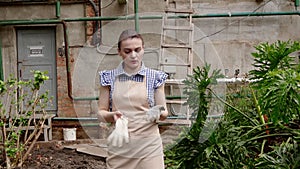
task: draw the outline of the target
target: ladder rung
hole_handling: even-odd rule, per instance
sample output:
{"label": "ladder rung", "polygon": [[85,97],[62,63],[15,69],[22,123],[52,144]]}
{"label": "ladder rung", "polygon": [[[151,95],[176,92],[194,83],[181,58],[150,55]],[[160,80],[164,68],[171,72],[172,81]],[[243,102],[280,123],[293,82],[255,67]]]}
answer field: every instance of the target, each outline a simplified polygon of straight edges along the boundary
{"label": "ladder rung", "polygon": [[193,27],[191,26],[164,26],[163,29],[166,30],[179,30],[188,31],[192,31],[193,29]]}
{"label": "ladder rung", "polygon": [[173,96],[167,95],[169,96],[164,97],[168,100],[185,100],[189,97],[185,96],[180,96],[182,95],[175,96],[171,95]]}
{"label": "ladder rung", "polygon": [[168,84],[185,84],[183,83],[184,79],[167,79],[165,83]]}
{"label": "ladder rung", "polygon": [[192,64],[184,63],[160,63],[160,65],[167,66],[185,66],[190,67],[191,65]]}
{"label": "ladder rung", "polygon": [[194,13],[194,10],[192,9],[181,9],[171,8],[167,8],[166,7],[165,12],[174,13],[186,13],[190,14]]}
{"label": "ladder rung", "polygon": [[169,125],[173,124],[184,125],[191,125],[191,120],[185,119],[167,119],[163,121],[159,121],[159,123],[158,121],[159,125]]}
{"label": "ladder rung", "polygon": [[169,104],[185,104],[186,102],[186,100],[168,100],[167,98],[166,103]]}
{"label": "ladder rung", "polygon": [[191,49],[191,46],[190,45],[182,44],[162,44],[161,46],[164,48],[186,48]]}

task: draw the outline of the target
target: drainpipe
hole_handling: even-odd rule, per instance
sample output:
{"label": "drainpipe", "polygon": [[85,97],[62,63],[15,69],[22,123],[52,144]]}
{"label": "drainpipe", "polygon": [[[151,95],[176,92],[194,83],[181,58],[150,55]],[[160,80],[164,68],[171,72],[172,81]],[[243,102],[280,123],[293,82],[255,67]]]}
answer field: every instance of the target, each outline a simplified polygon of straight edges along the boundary
{"label": "drainpipe", "polygon": [[[99,28],[98,23],[98,21],[95,21],[95,25],[93,29],[92,45],[95,45],[99,43],[98,33],[97,33]],[[93,0],[89,0],[89,3],[92,5],[93,9],[94,12],[96,17],[99,17],[99,11],[98,11],[96,6]]]}
{"label": "drainpipe", "polygon": [[299,0],[295,0],[295,6],[296,10],[298,10],[299,4]]}
{"label": "drainpipe", "polygon": [[63,29],[64,38],[65,46],[65,52],[66,62],[67,80],[67,87],[68,97],[72,100],[76,101],[85,100],[98,100],[98,97],[73,97],[72,90],[73,89],[72,84],[72,80],[70,67],[69,56],[69,47],[68,30],[67,25],[65,21],[62,21]]}
{"label": "drainpipe", "polygon": [[[99,20],[99,44],[102,44],[102,20]],[[101,11],[102,7],[102,0],[99,0],[98,4],[99,18],[102,14],[102,9]]]}
{"label": "drainpipe", "polygon": [[61,14],[60,16],[61,12],[60,14],[60,1],[58,1],[60,0],[56,1],[56,17],[59,18],[60,18]]}
{"label": "drainpipe", "polygon": [[2,40],[0,37],[0,80],[4,80],[3,69],[2,55],[2,42],[1,44]]}
{"label": "drainpipe", "polygon": [[67,84],[68,94],[69,98],[73,100],[72,91],[72,86],[71,75],[69,61],[69,46],[68,35],[67,26],[65,21],[62,21],[64,37],[65,47],[65,51],[66,63],[67,79]]}
{"label": "drainpipe", "polygon": [[138,6],[138,0],[135,0],[134,3],[134,10],[135,16],[134,14],[135,24],[135,28],[136,32],[139,32],[139,21]]}

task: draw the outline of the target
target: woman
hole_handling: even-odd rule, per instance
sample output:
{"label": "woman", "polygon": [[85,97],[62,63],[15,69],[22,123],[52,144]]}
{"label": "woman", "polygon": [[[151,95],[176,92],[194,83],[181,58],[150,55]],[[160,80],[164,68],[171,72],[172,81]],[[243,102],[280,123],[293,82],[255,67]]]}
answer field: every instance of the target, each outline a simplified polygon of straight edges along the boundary
{"label": "woman", "polygon": [[102,71],[100,73],[100,86],[99,109],[98,116],[101,122],[107,122],[116,123],[115,129],[108,138],[108,148],[107,169],[164,169],[163,152],[163,147],[158,127],[157,120],[165,120],[168,114],[166,107],[164,88],[164,83],[167,77],[167,73],[147,68],[142,61],[144,50],[144,42],[142,36],[133,30],[125,30],[120,35],[118,43],[118,52],[123,60],[119,66],[115,69]]}

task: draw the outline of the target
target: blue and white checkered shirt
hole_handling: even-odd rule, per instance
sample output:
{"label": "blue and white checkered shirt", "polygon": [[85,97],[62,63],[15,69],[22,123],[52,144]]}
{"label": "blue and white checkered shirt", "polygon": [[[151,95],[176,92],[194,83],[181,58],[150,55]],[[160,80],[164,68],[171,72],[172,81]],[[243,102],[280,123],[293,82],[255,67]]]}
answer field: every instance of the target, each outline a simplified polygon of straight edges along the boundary
{"label": "blue and white checkered shirt", "polygon": [[114,83],[116,79],[116,77],[119,77],[120,81],[125,81],[132,80],[138,82],[143,82],[143,78],[146,77],[146,81],[147,95],[149,106],[152,107],[154,106],[154,95],[155,89],[156,89],[163,84],[164,84],[168,76],[165,72],[161,71],[155,70],[145,67],[144,63],[143,62],[141,68],[137,73],[137,74],[129,76],[124,70],[123,67],[123,62],[121,62],[121,64],[116,68],[117,69],[100,71],[99,73],[100,79],[100,84],[103,86],[110,86],[110,106],[111,108],[112,98],[112,93],[114,89]]}

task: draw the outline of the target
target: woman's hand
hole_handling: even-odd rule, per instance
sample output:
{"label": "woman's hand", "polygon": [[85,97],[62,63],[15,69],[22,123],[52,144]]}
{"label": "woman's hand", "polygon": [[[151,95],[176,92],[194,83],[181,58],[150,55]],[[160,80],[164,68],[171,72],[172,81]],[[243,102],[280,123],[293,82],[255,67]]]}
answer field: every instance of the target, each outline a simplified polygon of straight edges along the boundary
{"label": "woman's hand", "polygon": [[112,112],[112,114],[114,121],[114,122],[118,121],[116,120],[120,118],[124,115],[119,111],[114,111],[116,112]]}
{"label": "woman's hand", "polygon": [[160,116],[160,119],[158,120],[163,121],[167,118],[168,114],[168,111],[164,110],[164,112],[163,110]]}
{"label": "woman's hand", "polygon": [[119,111],[116,111],[112,112],[105,110],[100,110],[98,113],[98,119],[102,122],[108,123],[115,122],[122,116],[124,115]]}

